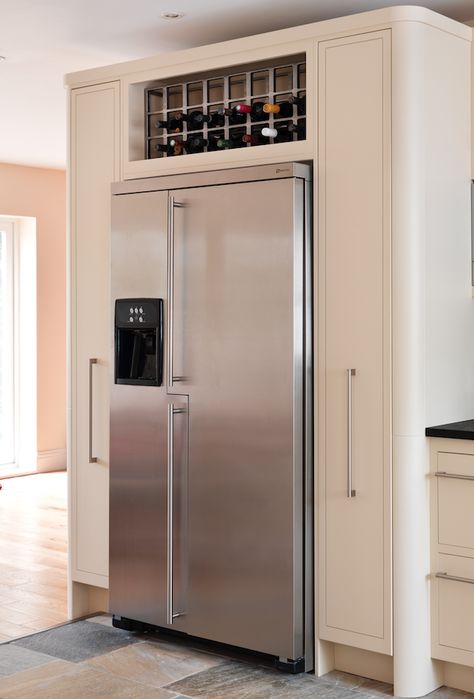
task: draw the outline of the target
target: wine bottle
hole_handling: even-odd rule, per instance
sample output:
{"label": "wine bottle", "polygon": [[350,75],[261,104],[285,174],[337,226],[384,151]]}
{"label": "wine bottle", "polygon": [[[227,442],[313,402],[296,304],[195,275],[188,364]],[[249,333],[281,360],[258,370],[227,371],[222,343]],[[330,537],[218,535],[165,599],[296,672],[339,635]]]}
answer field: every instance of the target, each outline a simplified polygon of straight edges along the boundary
{"label": "wine bottle", "polygon": [[218,149],[237,148],[244,146],[244,138],[245,134],[240,133],[236,134],[230,133],[229,138],[219,137],[216,142],[216,146]]}
{"label": "wine bottle", "polygon": [[171,141],[167,144],[155,144],[155,150],[165,153],[169,157],[182,154],[182,148],[176,147]]}
{"label": "wine bottle", "polygon": [[220,137],[215,140],[215,145],[216,149],[220,150],[233,147],[232,146],[232,141],[223,137]]}
{"label": "wine bottle", "polygon": [[228,116],[230,126],[231,125],[236,125],[245,123],[246,119],[246,114],[242,112],[238,111],[234,108],[221,108],[216,112],[224,117]]}
{"label": "wine bottle", "polygon": [[176,139],[170,139],[168,143],[169,147],[173,150],[172,155],[180,155],[183,153],[184,145],[182,140]]}
{"label": "wine bottle", "polygon": [[165,129],[169,131],[182,131],[183,125],[183,114],[176,115],[178,116],[171,117],[167,120],[158,120],[155,125],[155,128],[160,129]]}
{"label": "wine bottle", "polygon": [[242,136],[242,140],[244,143],[248,143],[253,146],[264,144],[266,142],[264,138],[259,134],[246,134]]}
{"label": "wine bottle", "polygon": [[187,153],[195,153],[202,152],[208,144],[208,140],[200,136],[197,136],[189,138],[184,142],[183,141],[183,146]]}
{"label": "wine bottle", "polygon": [[201,130],[204,123],[211,121],[211,116],[207,115],[200,111],[193,111],[189,113],[187,121],[188,123],[188,130]]}
{"label": "wine bottle", "polygon": [[298,115],[305,115],[306,113],[306,95],[302,95],[304,96],[291,96],[288,101],[292,104],[296,104],[297,108],[297,111]]}
{"label": "wine bottle", "polygon": [[225,126],[225,120],[226,116],[225,111],[231,111],[227,110],[220,109],[210,114],[209,126],[210,128],[223,127]]}
{"label": "wine bottle", "polygon": [[287,126],[282,126],[279,128],[274,128],[266,127],[262,129],[261,133],[263,137],[267,138],[271,138],[278,142],[282,142],[289,141],[293,140],[293,134],[288,130]]}
{"label": "wine bottle", "polygon": [[287,125],[286,128],[290,133],[297,133],[297,140],[304,140],[306,137],[306,124],[299,122],[296,124],[291,123]]}
{"label": "wine bottle", "polygon": [[293,116],[293,105],[288,101],[283,101],[283,102],[272,104],[268,103],[263,105],[263,110],[265,114],[273,113],[274,114],[284,118],[288,118]]}
{"label": "wine bottle", "polygon": [[261,102],[255,102],[250,105],[244,103],[236,104],[235,109],[238,113],[249,114],[253,121],[261,121],[267,119],[264,111],[265,103]]}
{"label": "wine bottle", "polygon": [[276,138],[278,135],[278,131],[276,128],[264,127],[261,131],[261,135],[266,138]]}

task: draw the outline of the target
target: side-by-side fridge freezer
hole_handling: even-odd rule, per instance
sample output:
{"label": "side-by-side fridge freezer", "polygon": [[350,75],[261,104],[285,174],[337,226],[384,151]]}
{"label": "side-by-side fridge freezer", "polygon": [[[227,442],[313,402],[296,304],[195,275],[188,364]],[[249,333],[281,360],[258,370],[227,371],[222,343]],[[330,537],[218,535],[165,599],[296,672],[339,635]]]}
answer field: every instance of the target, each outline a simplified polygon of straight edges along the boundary
{"label": "side-by-side fridge freezer", "polygon": [[279,667],[293,671],[310,670],[313,662],[312,362],[311,169],[303,163],[278,164],[130,181],[112,185],[112,278],[113,358],[111,396],[110,603],[114,625],[124,628],[158,627],[274,656]]}

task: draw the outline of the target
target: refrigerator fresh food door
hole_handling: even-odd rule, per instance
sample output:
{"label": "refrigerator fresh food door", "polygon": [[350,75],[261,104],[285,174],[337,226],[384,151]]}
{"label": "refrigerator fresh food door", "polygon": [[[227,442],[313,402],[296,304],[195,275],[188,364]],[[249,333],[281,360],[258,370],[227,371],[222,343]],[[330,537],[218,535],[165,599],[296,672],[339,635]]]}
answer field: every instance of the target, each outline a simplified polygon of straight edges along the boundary
{"label": "refrigerator fresh food door", "polygon": [[[167,624],[168,579],[167,570],[169,546],[167,485],[169,469],[168,421],[169,403],[165,385],[125,385],[117,382],[113,365],[111,371],[110,482],[110,609],[113,614],[131,619],[158,625]],[[147,304],[160,305],[154,300],[163,299],[165,310],[167,297],[167,192],[149,192],[114,196],[112,204],[112,316],[117,299],[144,299],[145,314],[140,314],[140,305],[132,304],[130,331],[141,332],[140,315],[146,318]],[[173,452],[176,472],[174,484],[176,505],[175,514],[180,517],[181,475],[185,472],[187,451],[187,398],[174,396]],[[175,569],[176,603],[180,605],[181,529],[178,524],[175,528],[177,542],[175,546]],[[112,327],[112,358],[117,348],[115,337],[117,330]]]}
{"label": "refrigerator fresh food door", "polygon": [[187,488],[187,589],[172,628],[195,635],[293,660],[304,655],[304,509],[305,372],[310,370],[305,361],[305,331],[310,338],[310,328],[305,320],[305,184],[303,179],[290,178],[184,189],[171,192],[171,291],[170,360],[173,376],[168,376],[168,393],[189,394],[189,456]]}

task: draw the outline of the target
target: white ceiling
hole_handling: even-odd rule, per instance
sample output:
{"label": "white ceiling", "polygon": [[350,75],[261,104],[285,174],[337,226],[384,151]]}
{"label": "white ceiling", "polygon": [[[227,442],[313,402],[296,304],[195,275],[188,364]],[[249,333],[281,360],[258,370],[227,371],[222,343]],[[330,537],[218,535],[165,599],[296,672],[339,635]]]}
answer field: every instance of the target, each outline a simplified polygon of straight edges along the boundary
{"label": "white ceiling", "polygon": [[[196,46],[397,4],[423,5],[461,21],[474,20],[474,0],[426,0],[413,2],[384,0],[239,0],[80,0],[0,0],[0,54],[8,58],[0,66],[0,162],[59,168],[64,168],[66,157],[66,99],[62,75],[69,72],[151,55],[161,52]],[[182,19],[171,21],[160,18],[161,11],[180,10],[186,14]]]}

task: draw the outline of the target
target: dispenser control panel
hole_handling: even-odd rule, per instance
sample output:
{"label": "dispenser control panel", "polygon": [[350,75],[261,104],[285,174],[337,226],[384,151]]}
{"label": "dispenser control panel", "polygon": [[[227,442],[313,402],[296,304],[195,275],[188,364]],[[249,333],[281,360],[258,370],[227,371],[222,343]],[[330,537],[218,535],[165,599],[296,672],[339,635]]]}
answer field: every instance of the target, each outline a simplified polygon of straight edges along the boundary
{"label": "dispenser control panel", "polygon": [[155,327],[159,326],[162,306],[162,299],[140,299],[120,299],[116,301],[115,318],[117,327],[127,327],[134,325],[145,327]]}

